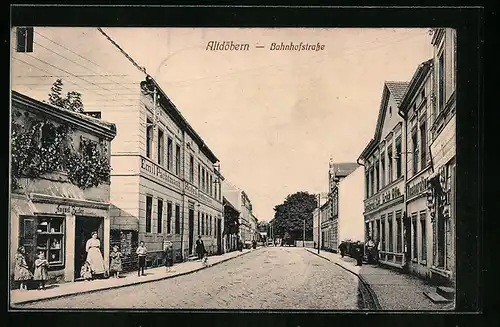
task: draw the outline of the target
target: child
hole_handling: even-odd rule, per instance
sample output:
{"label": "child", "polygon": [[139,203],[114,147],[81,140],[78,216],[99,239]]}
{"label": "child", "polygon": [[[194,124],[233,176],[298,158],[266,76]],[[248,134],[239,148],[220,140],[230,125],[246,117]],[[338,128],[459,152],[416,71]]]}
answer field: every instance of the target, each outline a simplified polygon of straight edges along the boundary
{"label": "child", "polygon": [[122,270],[122,254],[119,250],[118,246],[114,245],[116,246],[113,246],[113,250],[110,255],[111,260],[110,265],[110,272],[115,275],[112,277],[119,278],[119,274]]}
{"label": "child", "polygon": [[39,289],[45,289],[45,284],[48,279],[48,274],[47,269],[49,265],[48,261],[46,260],[43,252],[42,252],[38,254],[38,259],[35,260],[34,281],[35,280],[39,281]]}
{"label": "child", "polygon": [[140,277],[142,271],[142,276],[144,276],[145,263],[146,261],[147,249],[144,245],[144,241],[140,241],[139,247],[137,248],[136,253],[138,256],[138,276]]}
{"label": "child", "polygon": [[25,256],[25,250],[24,246],[20,246],[17,251],[15,258],[15,263],[14,280],[20,282],[20,290],[27,290],[26,281],[32,279],[33,276],[29,270],[28,267]]}
{"label": "child", "polygon": [[209,266],[208,259],[208,253],[206,250],[204,253],[204,256],[202,260],[202,265],[205,267]]}
{"label": "child", "polygon": [[82,267],[81,268],[80,274],[82,278],[86,281],[89,281],[93,278],[90,264],[86,261]]}
{"label": "child", "polygon": [[172,242],[171,244],[170,242],[166,244],[165,251],[165,263],[166,271],[168,272],[175,271],[171,268],[173,265],[173,251]]}

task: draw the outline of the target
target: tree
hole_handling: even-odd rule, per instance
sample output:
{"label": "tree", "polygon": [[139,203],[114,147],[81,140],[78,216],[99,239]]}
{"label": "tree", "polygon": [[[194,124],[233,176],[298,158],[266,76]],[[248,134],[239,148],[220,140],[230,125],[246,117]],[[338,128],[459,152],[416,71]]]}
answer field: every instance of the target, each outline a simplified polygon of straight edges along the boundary
{"label": "tree", "polygon": [[259,231],[260,232],[267,232],[268,228],[268,222],[266,221],[259,221],[257,224],[257,228]]}
{"label": "tree", "polygon": [[68,110],[76,112],[80,112],[80,113],[84,111],[83,103],[81,99],[81,93],[75,91],[71,91],[67,93],[66,97],[62,96],[63,83],[62,79],[58,79],[52,84],[51,91],[49,95],[49,103],[56,106],[61,107]]}
{"label": "tree", "polygon": [[274,207],[275,213],[273,221],[273,231],[276,236],[284,237],[286,233],[291,239],[298,240],[303,240],[304,220],[305,220],[306,239],[312,239],[313,221],[312,214],[317,206],[317,200],[315,194],[310,194],[307,192],[301,191],[287,196],[284,202]]}

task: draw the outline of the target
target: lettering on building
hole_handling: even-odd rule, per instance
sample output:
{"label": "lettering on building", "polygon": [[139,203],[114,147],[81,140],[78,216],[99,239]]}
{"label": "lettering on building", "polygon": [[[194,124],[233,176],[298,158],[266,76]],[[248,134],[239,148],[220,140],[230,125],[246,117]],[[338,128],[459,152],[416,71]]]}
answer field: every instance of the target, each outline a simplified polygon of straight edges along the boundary
{"label": "lettering on building", "polygon": [[145,158],[141,158],[141,169],[151,174],[165,182],[166,182],[171,185],[175,186],[179,188],[181,187],[181,181],[173,177],[170,173],[161,167],[154,163],[149,161]]}
{"label": "lettering on building", "polygon": [[199,191],[198,195],[200,202],[204,202],[203,203],[212,205],[212,202],[210,198],[204,194],[200,192]]}
{"label": "lettering on building", "polygon": [[382,205],[391,201],[401,196],[401,194],[399,186],[396,186],[384,192],[383,193],[375,196],[365,201],[365,211],[370,211],[375,209]]}
{"label": "lettering on building", "polygon": [[198,191],[195,187],[188,183],[185,183],[185,188],[184,186],[185,193],[188,193],[196,197],[198,196]]}
{"label": "lettering on building", "polygon": [[75,206],[63,205],[58,205],[56,208],[55,213],[60,214],[83,215],[81,214],[93,214],[90,212],[86,212],[83,208]]}
{"label": "lettering on building", "polygon": [[411,185],[407,185],[407,194],[408,198],[419,195],[423,193],[427,190],[427,178],[422,178],[418,181]]}

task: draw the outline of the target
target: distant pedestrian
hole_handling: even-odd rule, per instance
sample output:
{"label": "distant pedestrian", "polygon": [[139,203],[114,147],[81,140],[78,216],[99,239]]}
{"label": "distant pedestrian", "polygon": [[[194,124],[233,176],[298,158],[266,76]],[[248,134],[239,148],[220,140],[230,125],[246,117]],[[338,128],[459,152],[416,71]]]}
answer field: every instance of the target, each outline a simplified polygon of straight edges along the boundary
{"label": "distant pedestrian", "polygon": [[35,260],[35,266],[34,275],[33,279],[39,282],[39,289],[45,289],[45,284],[48,279],[48,270],[49,264],[47,260],[46,261],[45,256],[43,252],[42,252],[38,254],[38,259]]}
{"label": "distant pedestrian", "polygon": [[375,244],[371,237],[369,236],[368,236],[365,248],[366,249],[367,259],[368,263],[372,263],[376,260],[374,258],[375,250]]}
{"label": "distant pedestrian", "polygon": [[15,261],[14,280],[20,283],[19,288],[21,290],[27,290],[27,286],[26,282],[32,279],[34,275],[30,272],[26,261],[25,254],[25,247],[20,245],[15,256]]}
{"label": "distant pedestrian", "polygon": [[359,240],[355,245],[356,262],[357,260],[356,266],[362,266],[362,261],[363,255],[362,250],[363,252],[363,246]]}
{"label": "distant pedestrian", "polygon": [[144,273],[145,265],[146,261],[147,249],[145,246],[143,241],[140,241],[139,246],[136,251],[136,253],[138,256],[138,276],[141,276],[141,272],[143,277],[146,274]]}
{"label": "distant pedestrian", "polygon": [[342,258],[345,256],[346,248],[346,243],[343,241],[342,241],[339,246],[339,248],[340,254]]}
{"label": "distant pedestrian", "polygon": [[164,253],[165,251],[165,264],[166,270],[167,272],[171,272],[174,271],[172,267],[173,267],[173,257],[174,259],[173,250],[173,246],[171,242],[167,242],[169,243],[166,243]]}
{"label": "distant pedestrian", "polygon": [[113,250],[110,254],[110,260],[111,258],[110,265],[110,273],[114,275],[112,276],[119,279],[119,274],[122,270],[122,254],[119,250],[119,248],[116,244],[114,247],[113,245]]}
{"label": "distant pedestrian", "polygon": [[198,237],[198,239],[196,242],[196,251],[198,258],[198,260],[202,261],[205,252],[206,252],[204,245],[204,243],[200,234]]}

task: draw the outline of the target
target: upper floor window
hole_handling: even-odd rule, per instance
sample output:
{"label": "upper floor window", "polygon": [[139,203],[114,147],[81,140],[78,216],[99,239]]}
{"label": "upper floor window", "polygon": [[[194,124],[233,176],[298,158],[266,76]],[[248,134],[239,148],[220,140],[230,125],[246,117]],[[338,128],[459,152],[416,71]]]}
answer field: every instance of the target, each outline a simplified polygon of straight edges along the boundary
{"label": "upper floor window", "polygon": [[151,152],[153,136],[153,129],[152,122],[148,119],[147,118],[146,131],[146,156],[149,158],[151,158]]}
{"label": "upper floor window", "polygon": [[158,158],[157,158],[159,166],[164,164],[164,133],[162,130],[158,130],[158,135],[157,154]]}
{"label": "upper floor window", "polygon": [[213,186],[212,175],[210,175],[209,178],[209,193],[211,197],[213,194]]}
{"label": "upper floor window", "polygon": [[412,140],[412,171],[414,176],[417,173],[418,169],[418,158],[419,160],[418,151],[419,153],[418,146],[417,132],[416,127],[412,132],[411,138]]}
{"label": "upper floor window", "polygon": [[33,38],[34,32],[33,27],[17,27],[16,30],[16,51],[19,52],[33,52]]}
{"label": "upper floor window", "polygon": [[378,191],[380,188],[380,174],[379,161],[375,162],[375,179],[376,177],[375,186],[375,191]]}
{"label": "upper floor window", "polygon": [[420,130],[421,150],[421,164],[423,169],[427,163],[428,160],[427,155],[428,151],[427,150],[427,126],[426,119],[424,118],[420,125]]}
{"label": "upper floor window", "polygon": [[181,149],[179,145],[176,145],[175,157],[176,163],[176,175],[180,175],[181,171]]}
{"label": "upper floor window", "polygon": [[194,159],[193,155],[190,155],[189,167],[190,171],[190,176],[189,174],[190,182],[193,183],[194,183]]}
{"label": "upper floor window", "polygon": [[388,169],[387,167],[388,175],[388,184],[392,182],[393,180],[393,150],[392,143],[387,150],[388,162]]}
{"label": "upper floor window", "polygon": [[202,164],[198,163],[198,188],[202,187],[201,186],[201,165]]}
{"label": "upper floor window", "polygon": [[169,136],[167,139],[167,169],[170,170],[172,169],[173,163],[173,141]]}
{"label": "upper floor window", "polygon": [[386,172],[385,165],[385,153],[382,153],[381,155],[381,159],[380,163],[381,169],[380,173],[381,181],[381,188],[385,186],[385,170]]}
{"label": "upper floor window", "polygon": [[444,56],[444,52],[439,56],[438,67],[438,113],[442,110],[444,109],[445,103],[445,94],[444,96],[445,88],[445,69]]}
{"label": "upper floor window", "polygon": [[201,181],[202,189],[204,192],[205,188],[205,169],[203,166],[201,169],[202,174],[201,177]]}
{"label": "upper floor window", "polygon": [[374,170],[372,166],[370,169],[370,195],[373,195],[375,193],[374,184]]}
{"label": "upper floor window", "polygon": [[368,171],[365,175],[365,196],[367,199],[370,195],[369,190],[369,174]]}
{"label": "upper floor window", "polygon": [[401,136],[397,136],[399,137],[396,140],[396,178],[398,178],[402,176],[402,151]]}

